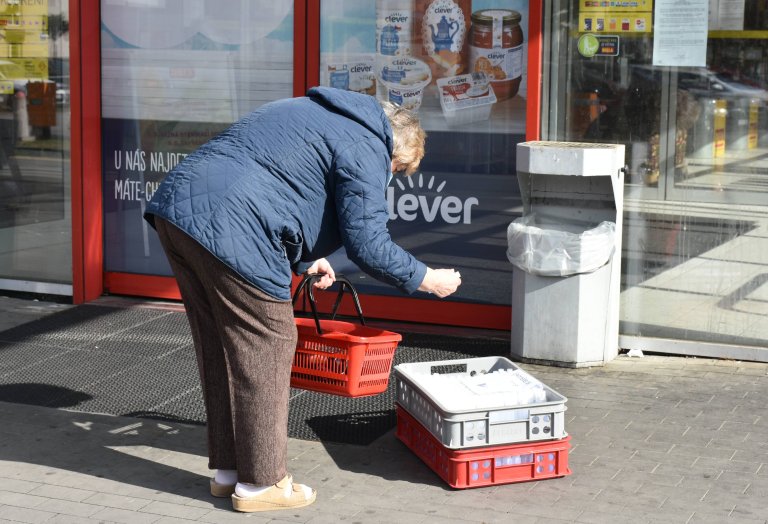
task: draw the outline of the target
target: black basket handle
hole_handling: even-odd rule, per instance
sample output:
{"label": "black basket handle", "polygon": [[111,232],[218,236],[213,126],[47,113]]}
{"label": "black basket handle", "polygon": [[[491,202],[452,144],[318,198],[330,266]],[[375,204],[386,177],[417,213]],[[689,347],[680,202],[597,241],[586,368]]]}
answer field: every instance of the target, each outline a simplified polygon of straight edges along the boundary
{"label": "black basket handle", "polygon": [[[292,304],[295,305],[302,291],[304,291],[304,298],[308,298],[310,306],[315,322],[317,331],[319,335],[323,335],[317,311],[314,294],[314,282],[325,276],[322,272],[316,274],[306,274],[297,287],[292,300]],[[334,320],[343,297],[344,290],[347,289],[351,295],[361,324],[365,326],[365,322],[357,292],[347,278],[342,275],[336,274],[336,283],[340,284],[336,299],[331,312],[331,320]]]}

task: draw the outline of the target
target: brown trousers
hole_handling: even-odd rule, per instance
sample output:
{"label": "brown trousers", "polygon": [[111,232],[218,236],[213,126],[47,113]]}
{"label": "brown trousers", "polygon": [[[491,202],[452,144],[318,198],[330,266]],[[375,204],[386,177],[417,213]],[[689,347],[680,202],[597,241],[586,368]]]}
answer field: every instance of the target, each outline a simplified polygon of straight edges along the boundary
{"label": "brown trousers", "polygon": [[155,225],[178,284],[191,328],[203,392],[207,419],[209,467],[213,469],[237,469],[238,481],[264,486],[276,483],[286,475],[288,409],[290,390],[290,371],[297,340],[297,335],[291,302],[272,298],[248,283],[185,233],[158,217]]}

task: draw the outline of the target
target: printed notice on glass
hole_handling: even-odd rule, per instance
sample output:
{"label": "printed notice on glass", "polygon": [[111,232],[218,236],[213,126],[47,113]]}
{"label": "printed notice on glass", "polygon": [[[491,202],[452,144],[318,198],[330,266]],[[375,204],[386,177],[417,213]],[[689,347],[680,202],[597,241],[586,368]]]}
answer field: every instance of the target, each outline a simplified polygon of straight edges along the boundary
{"label": "printed notice on glass", "polygon": [[709,0],[656,0],[655,5],[654,41],[653,46],[653,66],[683,66],[706,67],[706,56]]}
{"label": "printed notice on glass", "polygon": [[740,31],[744,29],[745,0],[719,0],[718,5],[718,23],[716,27],[711,27],[711,29],[724,30],[733,30]]}

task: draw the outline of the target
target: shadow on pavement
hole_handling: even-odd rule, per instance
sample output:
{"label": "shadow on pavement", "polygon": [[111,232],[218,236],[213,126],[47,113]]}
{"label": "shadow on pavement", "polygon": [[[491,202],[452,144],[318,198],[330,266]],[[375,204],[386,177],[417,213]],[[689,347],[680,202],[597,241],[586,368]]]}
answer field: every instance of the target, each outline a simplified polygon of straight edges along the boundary
{"label": "shadow on pavement", "polygon": [[[0,402],[0,417],[4,421],[0,430],[0,461],[11,462],[2,468],[10,475],[15,463],[23,463],[24,480],[35,481],[36,474],[50,482],[50,475],[65,475],[66,479],[57,479],[57,484],[109,493],[111,482],[117,483],[113,492],[124,496],[147,497],[141,489],[125,490],[125,485],[152,490],[166,496],[209,501],[217,508],[230,508],[229,499],[215,499],[208,494],[209,473],[207,467],[204,431],[200,426],[191,426],[169,422],[139,419],[134,420],[102,414],[67,411],[67,405],[59,405],[54,409],[32,405],[48,393],[55,393],[61,398],[75,399],[86,394],[63,388],[32,384],[8,384],[0,387],[0,400],[10,392],[16,395],[20,389],[29,393],[29,404]],[[37,465],[41,468],[30,468],[26,465]]]}

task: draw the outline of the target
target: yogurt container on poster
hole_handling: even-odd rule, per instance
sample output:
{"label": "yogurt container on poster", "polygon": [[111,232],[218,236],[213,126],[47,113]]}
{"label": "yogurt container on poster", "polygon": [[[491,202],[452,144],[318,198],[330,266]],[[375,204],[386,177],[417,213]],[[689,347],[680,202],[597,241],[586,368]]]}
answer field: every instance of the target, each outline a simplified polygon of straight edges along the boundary
{"label": "yogurt container on poster", "polygon": [[379,55],[396,57],[412,55],[413,17],[413,2],[409,0],[377,0],[376,5],[376,51]]}
{"label": "yogurt container on poster", "polygon": [[386,59],[379,62],[379,68],[377,80],[381,88],[378,93],[379,98],[383,99],[412,110],[416,110],[420,107],[424,91],[431,80],[431,72],[429,66],[423,61],[410,57]]}
{"label": "yogurt container on poster", "polygon": [[375,62],[372,55],[364,59],[362,58],[348,63],[349,73],[349,90],[373,96],[376,96],[376,77]]}
{"label": "yogurt container on poster", "polygon": [[492,107],[497,102],[489,77],[484,73],[473,73],[437,79],[438,93],[442,110],[448,124],[453,127],[460,126],[489,119]]}
{"label": "yogurt container on poster", "polygon": [[324,84],[336,88],[358,92],[375,96],[376,94],[376,72],[375,63],[373,55],[361,55],[349,57],[345,60],[337,60],[327,63],[325,67],[325,72],[326,76]]}

